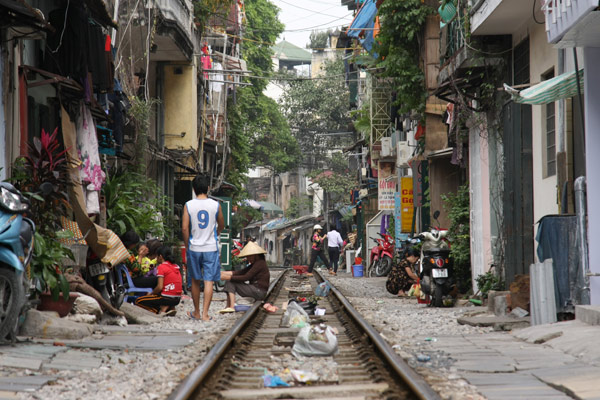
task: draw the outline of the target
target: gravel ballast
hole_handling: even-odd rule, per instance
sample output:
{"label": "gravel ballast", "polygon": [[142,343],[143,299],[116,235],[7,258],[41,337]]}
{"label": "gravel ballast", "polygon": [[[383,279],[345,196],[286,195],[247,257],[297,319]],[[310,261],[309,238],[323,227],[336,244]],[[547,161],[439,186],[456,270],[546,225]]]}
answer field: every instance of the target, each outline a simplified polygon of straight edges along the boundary
{"label": "gravel ballast", "polygon": [[[225,294],[215,293],[210,312],[213,319],[205,323],[189,319],[186,313],[192,309],[191,299],[185,299],[177,308],[177,315],[173,317],[164,317],[159,322],[137,328],[136,332],[188,332],[192,341],[196,333],[199,338],[189,345],[175,350],[150,352],[114,350],[77,350],[101,358],[103,364],[98,368],[74,371],[66,370],[58,371],[54,370],[34,371],[1,367],[0,372],[3,376],[42,374],[58,376],[57,380],[33,393],[18,393],[20,399],[166,399],[181,380],[196,367],[209,350],[242,314],[217,314],[225,306]],[[473,307],[435,308],[420,304],[413,298],[400,298],[385,291],[385,278],[353,278],[343,272],[335,277],[328,277],[353,305],[382,335],[395,350],[403,358],[437,390],[443,399],[485,399],[475,389],[459,376],[452,366],[453,360],[445,355],[430,349],[428,344],[438,337],[489,332],[492,328],[481,328],[457,324],[456,318],[473,309]],[[279,272],[273,271],[272,278]]]}

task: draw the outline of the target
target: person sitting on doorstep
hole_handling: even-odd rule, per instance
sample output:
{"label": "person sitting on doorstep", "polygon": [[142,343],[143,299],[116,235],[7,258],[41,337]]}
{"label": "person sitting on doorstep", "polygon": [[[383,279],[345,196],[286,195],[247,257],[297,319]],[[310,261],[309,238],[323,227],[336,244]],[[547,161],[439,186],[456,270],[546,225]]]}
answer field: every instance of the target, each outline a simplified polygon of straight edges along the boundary
{"label": "person sitting on doorstep", "polygon": [[270,273],[265,258],[266,251],[260,246],[254,242],[248,242],[239,255],[240,258],[246,258],[250,265],[242,270],[236,271],[221,271],[221,280],[226,280],[224,290],[227,294],[227,299],[226,308],[221,312],[233,312],[235,304],[235,295],[236,293],[243,297],[249,297],[255,300],[264,300],[267,293],[270,281]]}
{"label": "person sitting on doorstep", "polygon": [[157,285],[150,294],[137,298],[135,304],[147,310],[158,314],[165,313],[170,316],[175,315],[175,306],[180,302],[182,291],[182,279],[179,266],[175,264],[172,256],[171,249],[167,246],[161,246],[157,251],[157,261],[159,264],[157,268]]}

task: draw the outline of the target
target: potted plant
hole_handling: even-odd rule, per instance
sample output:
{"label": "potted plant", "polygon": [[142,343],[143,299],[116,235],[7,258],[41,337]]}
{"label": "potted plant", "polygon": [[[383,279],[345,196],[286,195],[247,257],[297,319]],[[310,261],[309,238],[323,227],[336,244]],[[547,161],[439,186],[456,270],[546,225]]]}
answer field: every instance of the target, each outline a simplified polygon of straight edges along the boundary
{"label": "potted plant", "polygon": [[57,138],[58,128],[51,134],[42,129],[41,138],[33,138],[33,144],[28,145],[28,155],[17,159],[13,165],[11,180],[30,201],[31,205],[28,216],[36,223],[36,231],[34,241],[34,254],[30,267],[30,275],[33,280],[38,293],[49,292],[54,300],[58,301],[60,292],[64,300],[69,299],[69,286],[64,276],[62,268],[62,259],[67,258],[73,259],[73,253],[59,241],[69,235],[60,232],[60,217],[65,216],[70,208],[68,201],[67,188],[70,183],[67,172],[66,152]]}

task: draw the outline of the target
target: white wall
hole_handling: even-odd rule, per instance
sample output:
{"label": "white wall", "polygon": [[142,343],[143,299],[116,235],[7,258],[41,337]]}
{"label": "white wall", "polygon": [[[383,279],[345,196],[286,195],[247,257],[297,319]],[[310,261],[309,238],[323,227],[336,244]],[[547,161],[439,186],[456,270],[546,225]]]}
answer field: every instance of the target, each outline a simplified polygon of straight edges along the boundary
{"label": "white wall", "polygon": [[[533,192],[534,226],[534,234],[537,233],[537,223],[543,216],[559,213],[557,182],[557,174],[544,177],[545,170],[543,152],[546,144],[545,139],[545,120],[546,116],[545,105],[532,105],[532,122],[533,136],[532,140],[533,158]],[[532,23],[529,27],[530,49],[530,83],[536,84],[542,81],[542,76],[554,67],[554,74],[558,76],[558,51],[547,43],[547,38],[544,26]],[[558,138],[558,102],[555,102],[555,150],[559,147],[557,142]],[[537,241],[534,246],[537,250]]]}
{"label": "white wall", "polygon": [[[588,215],[588,240],[590,272],[600,275],[600,245],[600,210],[597,205],[600,201],[600,159],[598,155],[600,150],[600,114],[598,110],[600,106],[600,75],[595,72],[600,64],[600,48],[584,48],[584,68],[587,73],[584,75],[586,151],[587,195]],[[600,305],[600,276],[591,276],[590,280],[591,294],[591,305]]]}

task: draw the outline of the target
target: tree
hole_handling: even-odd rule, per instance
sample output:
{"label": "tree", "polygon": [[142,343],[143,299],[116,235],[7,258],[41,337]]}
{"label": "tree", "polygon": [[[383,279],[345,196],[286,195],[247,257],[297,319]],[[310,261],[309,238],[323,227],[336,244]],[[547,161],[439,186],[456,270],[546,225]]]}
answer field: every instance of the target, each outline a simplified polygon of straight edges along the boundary
{"label": "tree", "polygon": [[327,48],[330,35],[333,31],[330,29],[326,31],[312,31],[309,37],[310,42],[306,47],[310,49],[317,50],[322,50]]}
{"label": "tree", "polygon": [[[227,181],[241,187],[250,165],[267,167],[278,173],[288,171],[297,165],[300,153],[296,140],[291,134],[289,126],[274,101],[263,94],[269,79],[260,78],[245,78],[252,85],[237,90],[236,102],[229,105],[230,140],[232,152],[232,158],[227,173]],[[243,42],[243,57],[246,61],[249,70],[255,71],[255,75],[263,75],[267,78],[271,74],[272,52],[270,43],[274,43],[284,26],[277,18],[278,8],[266,0],[250,0],[245,3],[247,20],[247,40]]]}
{"label": "tree", "polygon": [[426,91],[424,81],[424,75],[419,57],[420,51],[419,35],[423,29],[427,16],[434,12],[433,8],[423,4],[421,0],[388,0],[381,4],[378,13],[380,18],[381,28],[373,49],[373,54],[377,54],[376,66],[384,68],[383,77],[390,77],[394,80],[392,87],[396,94],[397,102],[401,113],[414,111],[423,112],[425,107]]}
{"label": "tree", "polygon": [[338,135],[339,132],[348,132],[350,123],[349,108],[349,93],[344,81],[344,68],[341,58],[334,61],[324,63],[324,76],[320,79],[302,79],[290,82],[289,88],[285,91],[280,105],[291,126],[292,132],[298,141],[303,157],[303,162],[310,170],[323,166],[327,151],[340,148],[351,143],[353,137],[349,135]]}

